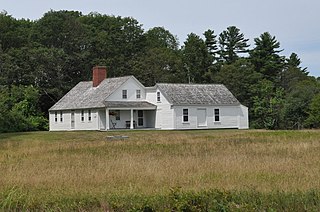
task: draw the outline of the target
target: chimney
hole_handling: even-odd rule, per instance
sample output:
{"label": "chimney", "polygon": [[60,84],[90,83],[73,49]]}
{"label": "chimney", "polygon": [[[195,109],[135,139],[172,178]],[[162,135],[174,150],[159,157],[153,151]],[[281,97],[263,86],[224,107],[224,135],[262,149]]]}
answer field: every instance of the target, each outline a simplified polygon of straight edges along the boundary
{"label": "chimney", "polygon": [[93,87],[97,87],[106,77],[107,73],[106,68],[105,66],[97,66],[93,67]]}

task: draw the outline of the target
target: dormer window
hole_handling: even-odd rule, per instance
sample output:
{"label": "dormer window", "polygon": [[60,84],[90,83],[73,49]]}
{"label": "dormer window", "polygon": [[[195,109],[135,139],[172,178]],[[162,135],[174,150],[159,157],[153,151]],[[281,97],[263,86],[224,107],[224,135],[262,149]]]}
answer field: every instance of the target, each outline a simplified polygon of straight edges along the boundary
{"label": "dormer window", "polygon": [[136,90],[136,98],[139,99],[141,98],[141,90]]}
{"label": "dormer window", "polygon": [[127,90],[122,90],[122,97],[123,99],[127,99]]}
{"label": "dormer window", "polygon": [[157,102],[160,102],[161,98],[160,100],[160,92],[157,92]]}

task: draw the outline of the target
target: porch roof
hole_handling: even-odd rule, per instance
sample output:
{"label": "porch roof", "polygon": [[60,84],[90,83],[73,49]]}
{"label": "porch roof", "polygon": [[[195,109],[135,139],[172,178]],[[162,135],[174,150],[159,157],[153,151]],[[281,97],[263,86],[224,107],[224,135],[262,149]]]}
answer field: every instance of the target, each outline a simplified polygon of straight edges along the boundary
{"label": "porch roof", "polygon": [[105,101],[104,103],[107,108],[139,108],[143,108],[156,109],[156,105],[153,104],[149,102],[145,101]]}

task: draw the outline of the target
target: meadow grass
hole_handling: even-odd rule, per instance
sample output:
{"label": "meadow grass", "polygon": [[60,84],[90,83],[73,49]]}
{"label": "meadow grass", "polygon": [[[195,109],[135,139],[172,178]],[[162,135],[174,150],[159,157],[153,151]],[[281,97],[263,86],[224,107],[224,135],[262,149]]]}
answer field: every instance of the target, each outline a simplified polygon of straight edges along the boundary
{"label": "meadow grass", "polygon": [[[0,208],[12,208],[12,205],[27,208],[44,203],[47,207],[61,200],[65,203],[70,199],[69,207],[77,205],[84,209],[92,204],[101,206],[103,200],[116,202],[121,206],[130,197],[136,202],[147,200],[152,197],[162,199],[178,192],[179,196],[186,194],[193,197],[200,193],[199,198],[204,196],[213,197],[222,192],[223,199],[229,196],[236,197],[238,192],[253,195],[258,192],[261,198],[269,196],[278,192],[278,196],[294,195],[300,193],[300,197],[311,195],[319,209],[320,173],[320,131],[313,130],[303,131],[224,130],[198,130],[194,131],[140,131],[80,132],[37,132],[0,134]],[[119,140],[106,140],[108,135],[127,135],[129,139]],[[234,192],[230,196],[228,192]]]}

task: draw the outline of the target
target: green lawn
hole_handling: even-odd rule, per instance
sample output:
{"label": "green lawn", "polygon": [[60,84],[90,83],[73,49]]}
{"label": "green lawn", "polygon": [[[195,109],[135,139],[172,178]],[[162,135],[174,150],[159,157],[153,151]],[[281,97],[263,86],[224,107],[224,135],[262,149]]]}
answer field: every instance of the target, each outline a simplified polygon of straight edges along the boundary
{"label": "green lawn", "polygon": [[[114,209],[118,210],[137,209],[180,210],[187,206],[192,211],[196,210],[215,209],[220,210],[222,206],[227,210],[251,210],[271,208],[277,209],[286,208],[320,210],[320,131],[273,131],[251,130],[203,130],[199,131],[122,131],[100,132],[40,132],[0,134],[0,209],[8,209],[71,210],[101,210]],[[127,135],[128,139],[110,141],[105,138],[111,135]]]}

